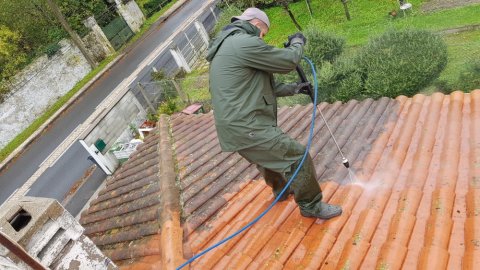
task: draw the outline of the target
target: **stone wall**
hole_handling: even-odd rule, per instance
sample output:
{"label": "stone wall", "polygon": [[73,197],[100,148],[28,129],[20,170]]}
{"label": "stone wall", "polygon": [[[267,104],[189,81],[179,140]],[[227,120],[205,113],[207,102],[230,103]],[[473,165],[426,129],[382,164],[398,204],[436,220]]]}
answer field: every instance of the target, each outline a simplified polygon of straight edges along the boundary
{"label": "stone wall", "polygon": [[69,40],[64,40],[60,42],[61,48],[56,54],[49,59],[46,55],[37,59],[20,73],[15,76],[12,93],[0,106],[0,148],[4,147],[6,144],[27,127],[37,118],[51,105],[55,103],[57,99],[66,94],[79,81],[92,70],[86,60],[77,47],[72,45]]}

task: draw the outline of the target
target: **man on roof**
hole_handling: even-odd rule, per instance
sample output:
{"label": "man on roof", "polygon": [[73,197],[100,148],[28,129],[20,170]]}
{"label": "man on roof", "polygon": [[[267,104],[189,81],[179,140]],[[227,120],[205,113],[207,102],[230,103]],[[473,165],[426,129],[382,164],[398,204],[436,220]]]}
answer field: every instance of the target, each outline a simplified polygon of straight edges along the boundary
{"label": "man on roof", "polygon": [[[215,123],[221,148],[227,152],[237,152],[251,163],[256,164],[267,184],[273,189],[274,197],[278,196],[299,165],[306,148],[301,144],[284,133],[277,125],[277,97],[294,95],[302,92],[309,83],[299,83],[287,84],[274,82],[273,73],[287,73],[295,69],[301,59],[306,39],[300,32],[290,36],[287,48],[277,48],[266,44],[262,39],[269,32],[270,24],[267,14],[256,8],[248,8],[239,16],[232,17],[231,22],[210,42],[207,59],[210,63],[209,79],[214,111]],[[295,180],[279,200],[286,200],[292,192],[302,215],[308,217],[327,219],[340,215],[342,211],[341,207],[322,202],[322,193],[317,180],[312,158],[308,155]]]}

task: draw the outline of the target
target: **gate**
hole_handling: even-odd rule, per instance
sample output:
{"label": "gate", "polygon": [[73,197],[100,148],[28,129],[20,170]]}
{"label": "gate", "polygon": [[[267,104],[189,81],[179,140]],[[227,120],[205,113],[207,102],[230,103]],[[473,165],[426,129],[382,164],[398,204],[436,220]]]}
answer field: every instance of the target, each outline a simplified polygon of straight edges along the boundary
{"label": "gate", "polygon": [[115,3],[113,3],[100,14],[97,16],[95,18],[105,35],[110,42],[114,49],[117,50],[129,40],[134,34],[134,33],[123,18],[117,13]]}
{"label": "gate", "polygon": [[103,31],[115,50],[117,50],[131,38],[134,34],[133,32],[125,21],[120,15],[113,20],[109,24],[102,28]]}

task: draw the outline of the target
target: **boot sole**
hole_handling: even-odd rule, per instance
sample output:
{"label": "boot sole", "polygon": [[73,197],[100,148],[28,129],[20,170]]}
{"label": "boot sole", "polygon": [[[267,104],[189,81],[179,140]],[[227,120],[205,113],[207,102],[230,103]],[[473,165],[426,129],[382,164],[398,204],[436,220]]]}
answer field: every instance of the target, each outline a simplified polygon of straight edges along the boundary
{"label": "boot sole", "polygon": [[301,212],[301,215],[305,217],[313,217],[326,220],[330,219],[334,217],[340,216],[343,212],[344,211],[339,211],[341,212],[330,214],[331,215],[322,216],[318,216],[310,214],[304,213]]}

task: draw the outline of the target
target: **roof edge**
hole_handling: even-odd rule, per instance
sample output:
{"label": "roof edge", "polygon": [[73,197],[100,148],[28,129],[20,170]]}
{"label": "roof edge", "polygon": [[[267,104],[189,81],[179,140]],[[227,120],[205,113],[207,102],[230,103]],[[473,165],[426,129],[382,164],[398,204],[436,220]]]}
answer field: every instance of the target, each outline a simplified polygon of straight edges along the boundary
{"label": "roof edge", "polygon": [[160,242],[162,263],[167,269],[174,269],[184,261],[183,254],[183,231],[180,225],[180,197],[178,188],[176,185],[176,176],[174,159],[172,147],[172,140],[170,132],[169,116],[165,115],[161,115],[159,121],[159,130],[160,138],[158,152],[159,150],[159,176],[158,174],[161,195],[159,208],[160,214],[159,218],[161,238]]}

